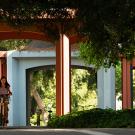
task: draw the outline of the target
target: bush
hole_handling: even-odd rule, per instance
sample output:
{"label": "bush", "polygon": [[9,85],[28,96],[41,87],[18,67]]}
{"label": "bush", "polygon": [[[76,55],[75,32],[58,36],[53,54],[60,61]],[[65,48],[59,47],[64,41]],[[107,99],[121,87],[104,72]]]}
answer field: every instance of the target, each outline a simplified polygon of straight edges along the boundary
{"label": "bush", "polygon": [[48,127],[59,128],[123,128],[121,127],[134,128],[135,126],[135,110],[128,110],[130,109],[125,110],[121,110],[117,111],[110,109],[101,109],[97,108],[95,109],[83,111],[75,112],[65,115],[59,117],[57,116],[53,117],[48,123]]}

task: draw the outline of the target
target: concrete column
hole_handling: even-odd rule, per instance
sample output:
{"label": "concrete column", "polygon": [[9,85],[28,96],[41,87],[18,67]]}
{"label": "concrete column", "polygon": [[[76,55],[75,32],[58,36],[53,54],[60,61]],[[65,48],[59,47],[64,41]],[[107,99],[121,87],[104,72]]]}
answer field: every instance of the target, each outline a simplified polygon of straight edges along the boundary
{"label": "concrete column", "polygon": [[104,69],[103,67],[99,69],[97,73],[97,85],[98,93],[97,91],[98,95],[98,107],[103,109],[108,108],[116,109],[115,108],[115,71],[114,67],[108,68],[110,69]]}
{"label": "concrete column", "polygon": [[70,112],[70,52],[69,39],[63,34],[61,34],[60,37],[60,43],[56,45],[56,113],[58,116],[66,114],[66,113]]}

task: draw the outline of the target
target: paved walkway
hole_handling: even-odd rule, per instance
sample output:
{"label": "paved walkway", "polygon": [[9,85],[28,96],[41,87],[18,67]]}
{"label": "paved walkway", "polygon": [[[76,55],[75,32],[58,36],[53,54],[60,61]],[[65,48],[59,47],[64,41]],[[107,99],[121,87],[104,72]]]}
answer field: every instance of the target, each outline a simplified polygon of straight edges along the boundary
{"label": "paved walkway", "polygon": [[0,135],[135,135],[135,129],[123,129],[125,128],[121,129],[95,129],[97,128],[93,129],[42,129],[44,128],[36,129],[37,128],[30,129],[26,128],[22,129],[8,128],[4,128],[6,129],[0,129]]}

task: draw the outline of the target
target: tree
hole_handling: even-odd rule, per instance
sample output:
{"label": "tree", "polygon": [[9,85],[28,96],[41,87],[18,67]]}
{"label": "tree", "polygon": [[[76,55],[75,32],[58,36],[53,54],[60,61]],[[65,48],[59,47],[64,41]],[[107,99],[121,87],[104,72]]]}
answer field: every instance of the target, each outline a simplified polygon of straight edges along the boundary
{"label": "tree", "polygon": [[[134,55],[135,45],[135,26],[134,22],[135,16],[135,1],[133,0],[103,0],[97,1],[99,0],[94,0],[90,6],[89,7],[90,9],[86,18],[85,24],[83,25],[82,32],[87,33],[88,39],[86,42],[81,44],[80,50],[80,54],[83,59],[89,64],[93,63],[94,64],[98,67],[103,65],[103,66],[107,67],[113,65],[117,65],[120,58],[120,56],[126,57],[126,58],[130,59],[135,56]],[[86,13],[88,11],[87,7],[86,9]]]}
{"label": "tree", "polygon": [[32,24],[42,24],[44,28],[44,32],[46,32],[57,39],[59,37],[59,33],[62,32],[68,34],[72,34],[77,33],[85,38],[85,42],[81,48],[81,56],[88,64],[93,63],[97,66],[102,65],[107,67],[111,65],[116,65],[118,62],[120,56],[126,57],[130,59],[134,56],[135,42],[135,0],[61,0],[63,1],[57,0],[16,0],[18,1],[10,0],[0,1],[0,20],[11,24],[19,28],[22,26],[28,26]]}
{"label": "tree", "polygon": [[[31,106],[31,116],[30,120],[32,124],[36,124],[36,119],[35,114],[36,116],[36,111],[39,107],[42,111],[42,109],[44,105],[44,109],[43,113],[47,113],[48,112],[50,108],[55,116],[56,112],[56,73],[54,68],[50,68],[48,69],[41,70],[37,71],[34,71],[32,74],[30,91],[31,95],[29,98]],[[71,105],[72,111],[86,110],[89,109],[96,107],[97,102],[96,93],[96,75],[95,71],[91,69],[92,70],[75,69],[73,67],[71,74],[72,81],[71,88]]]}
{"label": "tree", "polygon": [[96,74],[94,70],[75,69],[73,68],[71,72],[71,111],[78,111],[91,109],[95,107],[96,107],[97,103],[96,86]]}
{"label": "tree", "polygon": [[47,69],[35,71],[31,74],[30,81],[31,79],[30,85],[30,94],[29,101],[31,101],[30,103],[31,113],[30,111],[31,116],[30,121],[32,125],[35,125],[36,123],[36,116],[37,110],[39,110],[40,108],[42,115],[42,121],[43,125],[46,124],[46,120],[48,120],[48,112],[50,108],[48,108],[50,104],[51,105],[51,109],[55,115],[56,110],[55,95],[56,95],[55,93],[56,85],[54,68],[49,68],[51,69]]}
{"label": "tree", "polygon": [[115,72],[116,70],[115,74],[116,78],[115,76],[116,80],[115,78],[115,85],[116,95],[118,99],[118,100],[122,100],[122,78],[121,80],[122,76],[122,72],[121,63],[120,61],[116,67],[116,68]]}
{"label": "tree", "polygon": [[14,50],[16,50],[17,48],[17,50],[21,49],[27,45],[29,45],[27,44],[31,41],[29,40],[2,40],[4,41],[0,41],[0,51]]}

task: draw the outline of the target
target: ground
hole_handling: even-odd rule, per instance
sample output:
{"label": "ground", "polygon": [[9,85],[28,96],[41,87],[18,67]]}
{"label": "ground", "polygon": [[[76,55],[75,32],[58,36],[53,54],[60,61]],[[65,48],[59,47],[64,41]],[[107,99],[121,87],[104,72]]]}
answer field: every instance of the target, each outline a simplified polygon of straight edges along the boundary
{"label": "ground", "polygon": [[124,128],[118,129],[113,128],[111,129],[101,129],[97,128],[93,129],[82,129],[84,128],[80,129],[55,129],[39,128],[30,128],[32,129],[26,128],[15,128],[11,127],[13,128],[1,128],[0,133],[0,135],[19,135],[17,134],[22,135],[135,135],[135,129],[128,129]]}

